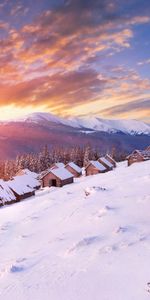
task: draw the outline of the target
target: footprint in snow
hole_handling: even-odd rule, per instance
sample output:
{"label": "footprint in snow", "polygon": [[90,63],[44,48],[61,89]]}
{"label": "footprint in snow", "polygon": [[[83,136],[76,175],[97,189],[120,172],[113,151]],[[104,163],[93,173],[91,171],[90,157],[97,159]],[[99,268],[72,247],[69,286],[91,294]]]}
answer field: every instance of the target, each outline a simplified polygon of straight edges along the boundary
{"label": "footprint in snow", "polygon": [[114,244],[105,246],[100,249],[99,248],[99,253],[102,254],[109,254],[113,252],[120,251],[118,250],[123,250],[129,247],[130,245],[126,242],[121,242],[123,243]]}
{"label": "footprint in snow", "polygon": [[114,245],[116,244],[112,245],[109,245],[104,247],[99,250],[99,253],[102,254],[108,254],[118,250],[118,245]]}
{"label": "footprint in snow", "polygon": [[24,234],[20,236],[21,238],[26,239],[26,238],[30,237],[30,235]]}
{"label": "footprint in snow", "polygon": [[4,265],[0,270],[0,278],[4,277],[6,274],[11,273],[18,273],[23,271],[27,269],[26,268],[24,264],[23,263],[27,260],[24,256],[23,258],[20,258],[13,263],[9,262]]}
{"label": "footprint in snow", "polygon": [[107,213],[107,208],[105,207],[103,208],[101,208],[98,212],[97,217],[100,218],[106,215]]}
{"label": "footprint in snow", "polygon": [[142,236],[139,238],[139,242],[142,242],[147,240],[148,238],[148,236],[144,235],[146,236]]}
{"label": "footprint in snow", "polygon": [[102,237],[100,236],[90,236],[92,237],[88,237],[84,238],[81,240],[73,247],[68,251],[69,253],[75,251],[75,250],[79,250],[85,247],[87,247],[100,242],[102,239]]}
{"label": "footprint in snow", "polygon": [[39,216],[37,215],[30,215],[32,216],[28,216],[25,220],[27,222],[34,220],[40,219],[39,218]]}
{"label": "footprint in snow", "polygon": [[10,269],[10,273],[16,273],[21,272],[25,270],[24,266],[22,266],[12,265]]}
{"label": "footprint in snow", "polygon": [[103,187],[97,186],[93,186],[93,189],[96,191],[106,191],[107,189]]}
{"label": "footprint in snow", "polygon": [[28,260],[27,259],[26,257],[20,257],[22,258],[18,258],[15,262],[16,263],[13,263],[10,267],[10,273],[17,273],[22,272],[26,270],[26,267],[24,263]]}
{"label": "footprint in snow", "polygon": [[124,233],[128,232],[128,227],[124,227],[120,226],[115,230],[115,233]]}
{"label": "footprint in snow", "polygon": [[20,258],[15,261],[18,263],[23,262],[27,260],[24,256],[23,258]]}
{"label": "footprint in snow", "polygon": [[148,282],[147,285],[147,292],[150,293],[150,282]]}
{"label": "footprint in snow", "polygon": [[31,237],[33,235],[31,234],[22,234],[18,236],[18,239],[27,239]]}
{"label": "footprint in snow", "polygon": [[105,206],[98,211],[97,217],[100,218],[104,216],[110,211],[116,210],[116,208],[112,207],[105,205],[107,206]]}
{"label": "footprint in snow", "polygon": [[131,226],[120,226],[116,228],[114,232],[115,234],[124,233],[135,232],[135,228]]}
{"label": "footprint in snow", "polygon": [[86,197],[89,196],[94,193],[98,191],[106,191],[106,188],[101,187],[97,186],[98,187],[94,186],[92,187],[88,187],[84,189],[84,192]]}
{"label": "footprint in snow", "polygon": [[1,227],[0,228],[1,231],[7,231],[9,229],[12,224],[11,222],[8,222],[6,223]]}
{"label": "footprint in snow", "polygon": [[106,209],[109,211],[114,211],[118,209],[117,207],[114,207],[106,205]]}
{"label": "footprint in snow", "polygon": [[35,215],[30,217],[31,220],[35,220],[39,218],[39,216]]}
{"label": "footprint in snow", "polygon": [[25,271],[31,267],[33,266],[29,264],[28,263],[28,259],[25,257],[20,257],[22,258],[18,258],[15,262],[16,263],[11,264],[9,271],[9,272],[13,274],[15,273],[19,273]]}
{"label": "footprint in snow", "polygon": [[148,249],[150,249],[149,244],[149,239],[150,241],[149,237],[149,233],[148,235],[142,235],[131,242],[130,241],[129,246],[133,246],[139,243],[146,242],[144,243],[147,248],[148,246]]}

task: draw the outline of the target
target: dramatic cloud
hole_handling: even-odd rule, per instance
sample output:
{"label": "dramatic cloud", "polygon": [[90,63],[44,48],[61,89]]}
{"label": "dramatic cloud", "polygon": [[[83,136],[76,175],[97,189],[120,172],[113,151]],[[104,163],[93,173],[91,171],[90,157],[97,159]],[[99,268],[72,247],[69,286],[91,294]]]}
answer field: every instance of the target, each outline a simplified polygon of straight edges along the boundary
{"label": "dramatic cloud", "polygon": [[[137,51],[136,47],[138,31],[137,28],[143,31],[144,41],[142,36],[138,36],[143,42],[143,47],[148,47],[146,43],[147,39],[147,29],[150,25],[149,4],[144,0],[144,5],[139,4],[137,5],[135,0],[128,1],[92,0],[69,0],[45,1],[37,0],[37,6],[34,7],[30,0],[26,1],[9,1],[5,0],[0,6],[0,92],[0,105],[4,107],[6,103],[18,107],[23,107],[32,106],[36,110],[43,105],[47,111],[52,110],[62,114],[77,113],[78,109],[84,104],[86,113],[89,113],[93,107],[95,112],[94,103],[98,106],[99,113],[103,112],[105,108],[120,105],[127,100],[133,99],[142,94],[143,99],[149,91],[149,79],[146,73],[141,75],[137,68],[141,65],[149,64],[149,59],[143,55],[144,50],[141,50],[141,56],[135,61]],[[128,61],[128,66],[124,67],[125,61]],[[114,110],[110,110],[111,115]],[[107,111],[109,117],[109,109]]]}
{"label": "dramatic cloud", "polygon": [[[76,71],[63,74],[57,74],[50,76],[40,77],[33,79],[29,81],[25,81],[15,84],[9,86],[6,84],[0,85],[1,94],[0,97],[0,103],[3,107],[6,101],[8,105],[12,103],[21,106],[25,106],[29,104],[29,103],[34,106],[42,105],[44,103],[48,107],[54,109],[56,106],[57,110],[63,108],[67,108],[74,105],[75,102],[76,106],[79,103],[85,103],[85,101],[91,101],[100,94],[107,82],[107,81],[99,77],[98,72],[88,69],[81,71]],[[20,99],[22,99],[22,104],[20,100]]]}
{"label": "dramatic cloud", "polygon": [[118,116],[119,115],[130,113],[133,111],[135,112],[136,111],[143,112],[141,111],[147,112],[147,116],[149,114],[150,116],[150,98],[148,99],[140,100],[126,103],[126,104],[119,105],[111,107],[108,109],[104,110],[104,113],[116,115]]}

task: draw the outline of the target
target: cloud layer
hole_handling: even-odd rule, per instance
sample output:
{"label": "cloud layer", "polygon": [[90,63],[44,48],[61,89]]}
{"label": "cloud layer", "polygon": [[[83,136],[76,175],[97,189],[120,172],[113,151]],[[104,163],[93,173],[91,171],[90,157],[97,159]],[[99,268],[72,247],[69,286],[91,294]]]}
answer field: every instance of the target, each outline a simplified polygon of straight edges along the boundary
{"label": "cloud layer", "polygon": [[[42,1],[38,0],[38,9],[34,9],[29,0],[25,2],[23,1],[12,1],[11,6],[9,1],[5,0],[0,6],[1,21],[0,27],[0,106],[4,108],[7,105],[13,105],[19,108],[30,106],[37,110],[42,106],[48,111],[53,111],[62,115],[73,114],[79,114],[80,108],[84,105],[85,113],[97,113],[108,117],[113,115],[117,117],[125,115],[129,110],[131,117],[133,112],[137,111],[137,106],[144,101],[149,102],[150,88],[150,80],[145,70],[140,71],[143,66],[148,65],[149,58],[143,57],[132,65],[132,58],[136,52],[134,44],[136,41],[137,28],[142,28],[145,32],[150,23],[150,17],[147,10],[148,6],[147,1],[144,1],[145,5],[138,5],[136,10],[134,9],[136,1],[85,0],[47,1]],[[147,114],[148,106],[141,106],[141,110]],[[129,62],[127,66],[124,62],[124,59]]]}

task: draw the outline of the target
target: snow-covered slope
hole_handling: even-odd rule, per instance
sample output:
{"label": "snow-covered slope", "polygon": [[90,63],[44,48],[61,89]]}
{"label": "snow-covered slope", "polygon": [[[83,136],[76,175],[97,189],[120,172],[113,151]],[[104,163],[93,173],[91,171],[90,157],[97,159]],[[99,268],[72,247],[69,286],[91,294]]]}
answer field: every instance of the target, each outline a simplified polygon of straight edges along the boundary
{"label": "snow-covered slope", "polygon": [[126,134],[150,134],[150,125],[146,124],[143,122],[135,120],[110,120],[102,119],[97,117],[89,118],[85,117],[87,118],[82,118],[72,119],[73,125],[74,125],[76,120],[76,126],[84,127],[97,131],[101,131],[113,133],[120,131]]}
{"label": "snow-covered slope", "polygon": [[65,119],[58,117],[52,114],[48,113],[36,112],[38,113],[32,113],[25,116],[17,120],[17,121],[26,122],[34,122],[36,123],[44,121],[52,122],[61,124],[68,123],[65,120]]}
{"label": "snow-covered slope", "polygon": [[150,256],[150,161],[134,164],[129,168],[126,163],[120,163],[116,169],[107,173],[76,179],[76,183],[60,188],[55,188],[38,191],[36,196],[14,205],[0,209],[0,299],[10,300],[14,299],[25,300],[50,300],[100,300],[149,300],[150,296],[148,284],[150,280],[150,270],[149,266]]}
{"label": "snow-covered slope", "polygon": [[102,119],[98,117],[85,117],[81,118],[77,117],[65,119],[66,118],[61,118],[52,114],[46,113],[32,113],[18,120],[18,121],[25,122],[33,122],[37,123],[46,122],[51,122],[55,123],[69,126],[80,129],[89,129],[93,131],[100,131],[112,133],[121,132],[132,135],[138,134],[143,134],[150,135],[150,125],[138,120],[112,120]]}

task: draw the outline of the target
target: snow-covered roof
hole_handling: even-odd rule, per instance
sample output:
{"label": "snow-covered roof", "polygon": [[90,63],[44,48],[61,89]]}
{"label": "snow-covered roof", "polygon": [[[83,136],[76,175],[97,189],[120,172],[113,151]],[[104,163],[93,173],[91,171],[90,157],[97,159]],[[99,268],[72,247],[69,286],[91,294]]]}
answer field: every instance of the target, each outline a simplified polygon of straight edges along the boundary
{"label": "snow-covered roof", "polygon": [[91,164],[97,169],[101,171],[105,171],[107,169],[98,161],[91,160],[89,164]]}
{"label": "snow-covered roof", "polygon": [[46,175],[49,173],[50,169],[47,169],[43,171],[38,175],[38,179],[41,180],[44,176],[45,178],[45,174]]}
{"label": "snow-covered roof", "polygon": [[114,165],[110,162],[104,157],[100,157],[100,161],[105,164],[109,167],[112,168],[113,166]]}
{"label": "snow-covered roof", "polygon": [[65,166],[65,164],[61,162],[57,162],[55,163],[54,163],[51,169],[53,169],[54,165],[55,166],[58,168],[64,168]]}
{"label": "snow-covered roof", "polygon": [[108,154],[107,153],[105,158],[107,158],[105,159],[110,158],[110,160],[111,160],[115,163],[117,162],[112,158],[113,157]]}
{"label": "snow-covered roof", "polygon": [[4,204],[6,203],[4,202],[10,202],[16,200],[16,198],[13,192],[8,185],[7,182],[6,182],[1,179],[0,182],[0,202]]}
{"label": "snow-covered roof", "polygon": [[26,183],[29,187],[34,188],[38,187],[39,185],[40,187],[40,183],[38,179],[36,178],[38,178],[38,174],[30,171],[31,170],[25,169],[21,170],[20,170],[14,178],[19,177],[23,177],[24,181],[24,183]]}
{"label": "snow-covered roof", "polygon": [[73,177],[73,176],[67,169],[63,168],[59,168],[55,169],[50,169],[50,172],[60,179],[63,180],[68,179]]}
{"label": "snow-covered roof", "polygon": [[29,170],[30,169],[23,169],[19,170],[16,174],[16,176],[29,175],[33,177],[33,178],[37,178],[38,176],[38,174]]}
{"label": "snow-covered roof", "polygon": [[50,168],[46,169],[44,172],[43,170],[39,176],[39,180],[41,180],[48,174],[53,170],[57,168],[52,169],[54,168]]}
{"label": "snow-covered roof", "polygon": [[27,174],[29,175],[22,175],[24,181],[28,186],[32,188],[36,188],[36,187],[40,186],[40,184],[39,180],[35,179],[37,178],[32,177],[32,174]]}
{"label": "snow-covered roof", "polygon": [[133,152],[126,157],[128,159],[132,156],[133,156],[138,153],[141,157],[143,155],[140,153],[141,151],[137,149],[136,148]]}
{"label": "snow-covered roof", "polygon": [[30,186],[29,185],[29,180],[28,180],[26,175],[22,176],[17,176],[13,178],[14,179],[8,181],[7,183],[10,188],[19,195],[24,195],[22,194],[33,192],[34,190],[34,188]]}
{"label": "snow-covered roof", "polygon": [[81,173],[82,173],[82,169],[77,165],[73,162],[69,162],[66,166],[69,166],[75,170],[76,172]]}

